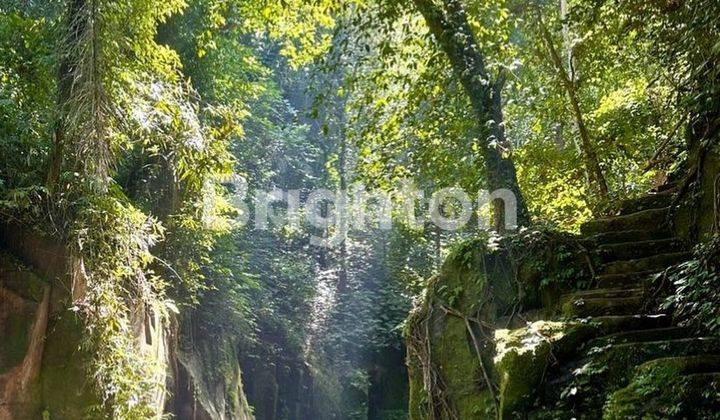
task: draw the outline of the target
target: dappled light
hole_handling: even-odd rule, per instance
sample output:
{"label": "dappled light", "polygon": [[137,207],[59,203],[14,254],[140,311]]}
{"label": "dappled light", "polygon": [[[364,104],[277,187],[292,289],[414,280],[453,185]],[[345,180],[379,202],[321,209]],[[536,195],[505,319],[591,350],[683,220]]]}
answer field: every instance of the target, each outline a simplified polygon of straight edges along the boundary
{"label": "dappled light", "polygon": [[720,418],[720,2],[714,0],[71,0],[0,0],[0,420],[55,419],[303,420],[602,419]]}

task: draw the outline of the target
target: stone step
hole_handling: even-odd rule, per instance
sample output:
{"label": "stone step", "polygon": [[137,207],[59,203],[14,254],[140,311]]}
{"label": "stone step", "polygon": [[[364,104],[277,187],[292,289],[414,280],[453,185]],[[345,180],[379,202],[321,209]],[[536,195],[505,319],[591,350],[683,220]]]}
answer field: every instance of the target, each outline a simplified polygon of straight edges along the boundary
{"label": "stone step", "polygon": [[553,354],[560,360],[569,360],[578,357],[588,342],[599,338],[621,333],[632,330],[657,329],[669,328],[671,321],[671,316],[663,315],[642,315],[602,316],[572,320],[574,326],[566,330],[563,338],[554,342],[553,347]]}
{"label": "stone step", "polygon": [[599,273],[601,275],[625,274],[630,273],[635,273],[651,271],[660,271],[671,266],[687,260],[692,254],[688,252],[677,252],[657,255],[649,257],[631,260],[624,260],[611,262],[602,266]]}
{"label": "stone step", "polygon": [[656,270],[651,270],[647,271],[630,273],[614,274],[600,275],[596,277],[596,286],[599,288],[633,288],[642,287],[650,281],[653,275],[655,275],[659,272]]}
{"label": "stone step", "polygon": [[[567,388],[572,382],[577,370],[588,363],[587,352],[588,347],[587,343],[599,337],[615,334],[630,330],[659,329],[669,327],[672,321],[670,316],[663,314],[657,315],[617,315],[593,317],[577,320],[582,325],[586,325],[586,328],[575,328],[569,331],[580,337],[567,341],[575,344],[572,348],[565,346],[557,346],[552,350],[559,363],[555,364],[547,371],[548,375],[546,385],[542,387],[543,398],[547,401],[557,401],[560,396],[560,392]],[[561,339],[558,344],[565,343]]]}
{"label": "stone step", "polygon": [[564,365],[555,377],[548,383],[553,387],[567,394],[567,390],[573,390],[570,394],[571,403],[582,412],[601,408],[604,401],[602,396],[621,388],[625,387],[635,372],[634,368],[651,361],[664,358],[675,357],[700,356],[720,353],[720,337],[700,337],[698,338],[689,338],[615,344],[611,344],[601,347],[588,347],[585,357]]}
{"label": "stone step", "polygon": [[720,354],[712,354],[708,355],[682,356],[659,358],[643,364],[637,369],[640,371],[648,370],[659,366],[672,367],[674,371],[680,374],[685,375],[708,373],[716,373],[720,372]]}
{"label": "stone step", "polygon": [[618,332],[592,340],[587,347],[600,347],[613,344],[648,342],[664,340],[684,339],[692,336],[693,330],[685,327],[672,326],[666,327],[636,330],[629,330]]}
{"label": "stone step", "polygon": [[661,254],[664,254],[681,251],[685,248],[683,242],[676,238],[670,238],[666,239],[652,240],[643,241],[608,244],[602,245],[598,247],[596,252],[602,262],[609,262],[621,260],[629,260],[643,258]]}
{"label": "stone step", "polygon": [[700,356],[710,354],[718,354],[720,350],[720,337],[694,337],[690,338],[670,339],[662,340],[634,342],[611,344],[603,349],[592,348],[588,349],[586,362],[593,363],[598,366],[608,366],[607,372],[618,376],[626,376],[629,370],[644,363],[663,358],[674,357]]}
{"label": "stone step", "polygon": [[655,193],[651,193],[641,197],[632,199],[627,199],[620,202],[617,214],[621,215],[625,215],[649,209],[663,208],[671,205],[675,197],[673,190],[666,190],[664,191]]}
{"label": "stone step", "polygon": [[564,302],[582,299],[603,298],[613,298],[635,296],[641,296],[644,292],[644,288],[611,288],[603,289],[599,288],[590,290],[578,291],[562,295],[560,300]]}
{"label": "stone step", "polygon": [[[627,411],[623,414],[622,409],[618,410],[611,406],[606,404],[609,413],[602,418],[608,420],[636,418],[637,413],[642,413],[644,419],[720,419],[720,372],[708,372],[706,373],[693,373],[685,375],[672,376],[664,381],[656,376],[657,382],[650,382],[655,387],[648,389],[646,378],[640,378],[639,382],[629,385],[632,389],[624,388],[611,395],[612,401],[617,398],[618,393],[628,394],[634,389],[635,393],[629,395],[631,402],[622,404]],[[668,409],[672,409],[672,417],[668,416]],[[671,406],[669,401],[673,401],[676,403]]]}
{"label": "stone step", "polygon": [[587,241],[594,245],[600,245],[654,240],[671,238],[672,234],[668,228],[660,228],[645,230],[634,230],[614,231],[596,234],[587,238]]}
{"label": "stone step", "polygon": [[604,404],[603,418],[609,420],[636,418],[642,413],[643,418],[668,418],[668,411],[672,409],[672,418],[682,419],[703,418],[717,418],[720,411],[720,355],[704,355],[702,356],[674,357],[658,359],[640,365],[627,386],[611,394]]}
{"label": "stone step", "polygon": [[629,315],[601,316],[589,318],[588,322],[596,324],[603,335],[607,335],[623,331],[651,329],[664,328],[671,326],[672,321],[671,317],[665,314],[647,315],[633,314],[635,315]]}
{"label": "stone step", "polygon": [[564,316],[573,317],[589,317],[605,315],[629,315],[637,313],[641,308],[643,304],[643,297],[641,294],[636,296],[609,298],[583,298],[569,301],[563,304],[561,311]]}
{"label": "stone step", "polygon": [[[683,376],[691,380],[696,379],[702,380],[704,382],[706,381],[715,383],[716,385],[720,385],[720,367],[717,371],[702,373],[687,374]],[[697,388],[704,390],[710,389],[708,386],[699,387]],[[720,394],[715,394],[717,399]],[[714,388],[717,390],[717,387]]]}
{"label": "stone step", "polygon": [[664,208],[650,209],[626,215],[595,219],[585,223],[581,227],[581,231],[585,236],[608,232],[621,231],[651,229],[656,229],[666,223],[670,214],[670,207]]}

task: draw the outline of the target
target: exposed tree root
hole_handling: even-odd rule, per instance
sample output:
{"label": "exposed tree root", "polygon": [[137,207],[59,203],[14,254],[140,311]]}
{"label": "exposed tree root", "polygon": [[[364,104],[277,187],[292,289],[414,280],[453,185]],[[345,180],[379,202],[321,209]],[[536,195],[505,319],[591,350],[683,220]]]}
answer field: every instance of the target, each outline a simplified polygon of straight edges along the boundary
{"label": "exposed tree root", "polygon": [[425,403],[425,415],[428,420],[460,419],[448,396],[447,387],[438,368],[432,360],[432,351],[429,326],[432,315],[432,307],[429,301],[423,306],[419,307],[410,315],[409,322],[410,327],[406,340],[410,364],[420,364],[419,368],[422,370],[423,385],[427,395],[427,399]]}
{"label": "exposed tree root", "polygon": [[[495,382],[491,379],[490,368],[486,366],[485,362],[482,357],[482,353],[480,349],[480,345],[470,322],[476,323],[480,328],[480,332],[487,328],[494,329],[494,327],[485,323],[474,317],[469,317],[451,308],[440,306],[446,315],[450,315],[462,319],[471,338],[473,345],[483,376],[483,378],[490,393],[497,413],[499,413],[499,400],[497,387]],[[485,336],[483,338],[487,341],[494,338]]]}

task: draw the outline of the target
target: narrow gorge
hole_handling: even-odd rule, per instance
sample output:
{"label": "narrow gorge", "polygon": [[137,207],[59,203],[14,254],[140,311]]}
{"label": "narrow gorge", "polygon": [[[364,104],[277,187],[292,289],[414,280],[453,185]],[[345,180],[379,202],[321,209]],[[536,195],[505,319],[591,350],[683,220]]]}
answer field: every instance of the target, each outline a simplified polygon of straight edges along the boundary
{"label": "narrow gorge", "polygon": [[0,420],[253,420],[720,419],[720,4],[717,0],[0,0]]}

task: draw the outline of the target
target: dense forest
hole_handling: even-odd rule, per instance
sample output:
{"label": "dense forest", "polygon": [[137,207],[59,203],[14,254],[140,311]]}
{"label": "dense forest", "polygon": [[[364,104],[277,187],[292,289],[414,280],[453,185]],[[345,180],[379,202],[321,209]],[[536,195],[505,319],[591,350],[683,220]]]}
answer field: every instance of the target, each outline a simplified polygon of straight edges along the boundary
{"label": "dense forest", "polygon": [[720,1],[711,0],[0,0],[0,420],[55,419],[307,420],[322,419],[615,419],[720,418]]}

